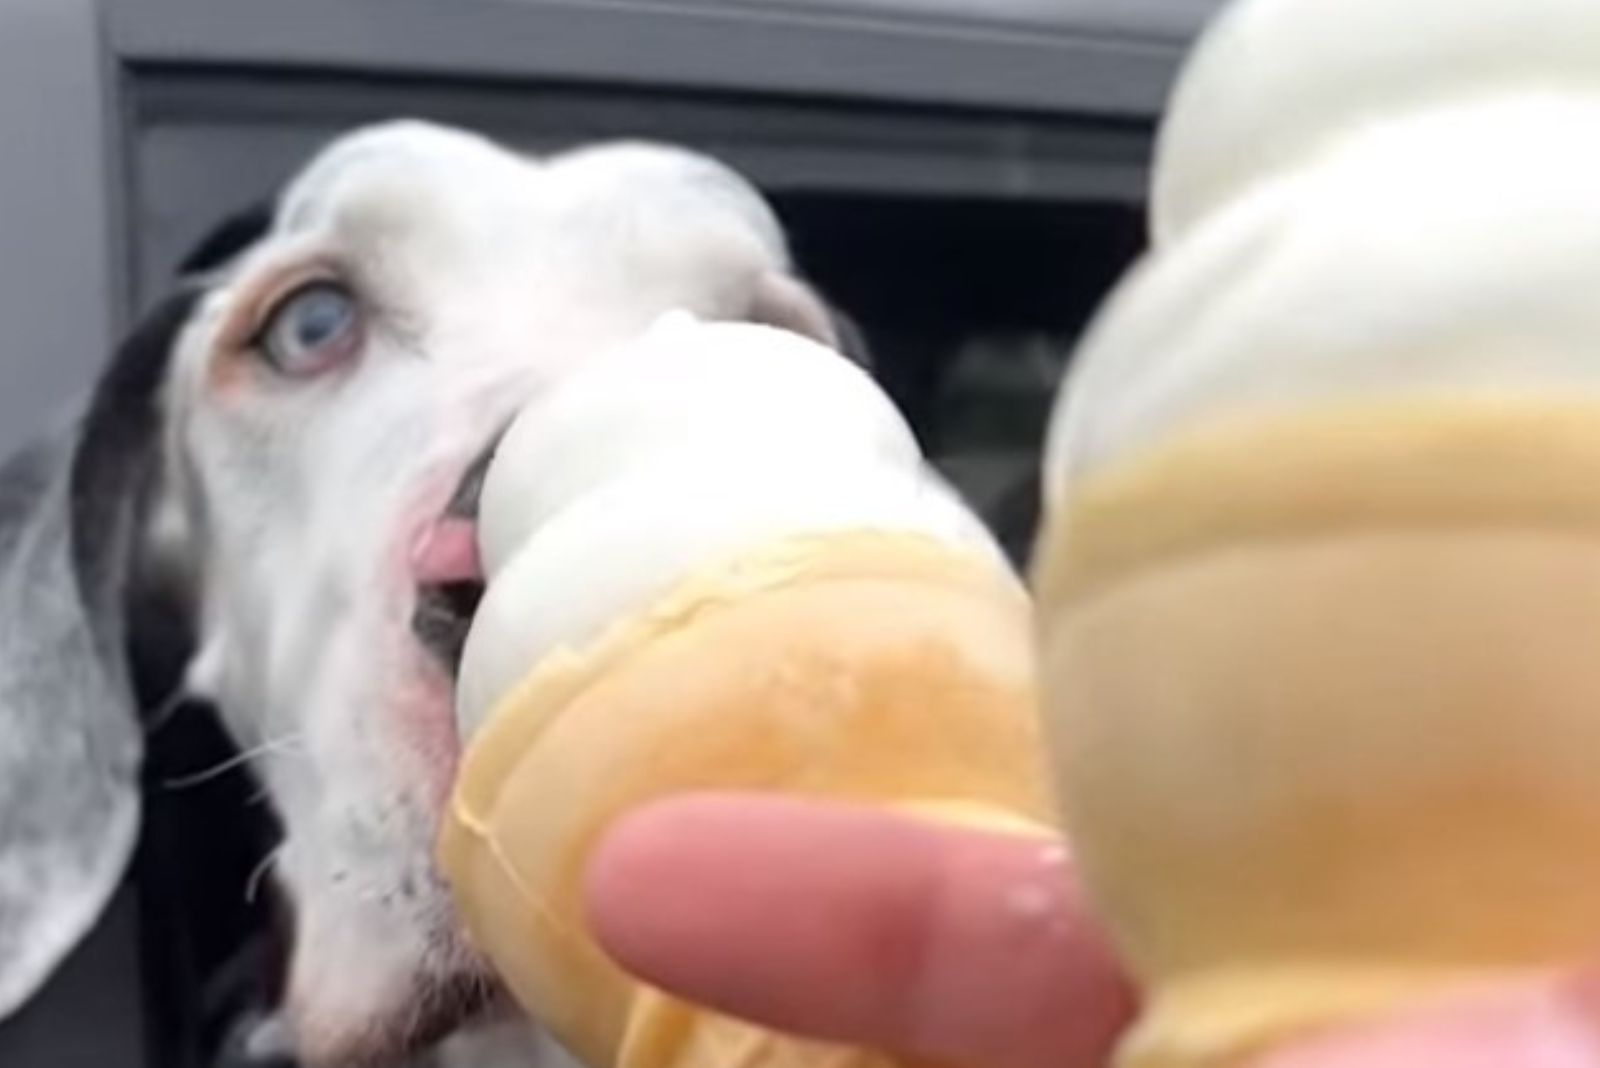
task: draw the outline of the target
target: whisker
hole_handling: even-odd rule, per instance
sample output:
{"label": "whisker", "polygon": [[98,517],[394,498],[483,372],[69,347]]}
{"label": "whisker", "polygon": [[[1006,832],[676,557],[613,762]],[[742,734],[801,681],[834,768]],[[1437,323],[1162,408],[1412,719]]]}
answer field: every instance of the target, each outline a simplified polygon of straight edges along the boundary
{"label": "whisker", "polygon": [[190,774],[163,781],[163,788],[171,790],[187,789],[212,781],[259,758],[292,748],[300,743],[302,735],[298,732],[266,742],[239,753],[209,768]]}
{"label": "whisker", "polygon": [[144,728],[146,735],[155,735],[172,722],[189,701],[190,695],[186,687],[179,685],[151,708]]}
{"label": "whisker", "polygon": [[263,881],[274,864],[280,859],[284,846],[280,844],[268,851],[262,859],[251,872],[246,882],[244,899],[247,904],[252,904],[256,902],[257,894]]}

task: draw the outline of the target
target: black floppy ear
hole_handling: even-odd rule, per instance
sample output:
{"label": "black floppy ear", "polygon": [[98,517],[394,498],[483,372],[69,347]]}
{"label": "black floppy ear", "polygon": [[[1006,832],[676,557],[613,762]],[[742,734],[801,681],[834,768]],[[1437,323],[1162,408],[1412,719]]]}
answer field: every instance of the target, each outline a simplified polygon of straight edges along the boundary
{"label": "black floppy ear", "polygon": [[172,348],[198,297],[185,291],[156,307],[120,347],[80,418],[50,433],[0,467],[0,1020],[26,1002],[96,922],[124,874],[137,837],[140,810],[138,776],[143,747],[128,653],[136,557],[141,547],[145,517],[159,478],[161,391]]}
{"label": "black floppy ear", "polygon": [[771,271],[757,281],[748,316],[756,322],[792,331],[816,340],[839,352],[869,371],[873,371],[873,360],[864,335],[853,319],[827,301],[813,286],[793,275]]}

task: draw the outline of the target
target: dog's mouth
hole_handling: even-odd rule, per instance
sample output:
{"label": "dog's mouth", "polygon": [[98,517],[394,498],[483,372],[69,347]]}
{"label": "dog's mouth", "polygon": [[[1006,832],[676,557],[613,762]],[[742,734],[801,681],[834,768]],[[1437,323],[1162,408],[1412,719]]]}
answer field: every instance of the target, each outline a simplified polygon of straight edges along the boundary
{"label": "dog's mouth", "polygon": [[463,580],[419,587],[416,608],[412,620],[412,631],[424,648],[454,677],[459,668],[471,622],[485,589],[482,581]]}
{"label": "dog's mouth", "polygon": [[[443,580],[419,583],[411,628],[419,642],[454,679],[458,672],[471,623],[486,589],[482,573],[454,574]],[[453,528],[457,537],[475,536],[476,521],[485,478],[499,440],[498,434],[466,470],[452,495],[441,520],[441,528]]]}

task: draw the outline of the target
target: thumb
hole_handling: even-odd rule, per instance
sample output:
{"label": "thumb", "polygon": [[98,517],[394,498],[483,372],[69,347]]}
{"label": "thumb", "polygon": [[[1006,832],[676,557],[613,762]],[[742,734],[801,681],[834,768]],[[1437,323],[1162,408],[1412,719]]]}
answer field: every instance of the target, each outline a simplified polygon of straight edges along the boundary
{"label": "thumb", "polygon": [[1133,1010],[1130,993],[1074,882],[1065,851],[1050,841],[963,831],[898,817],[876,809],[749,796],[710,796],[663,802],[622,820],[604,840],[588,873],[587,902],[600,943],[626,968],[652,984],[714,1009],[786,1032],[942,1061],[1002,1068],[1086,1068],[1101,1065]]}

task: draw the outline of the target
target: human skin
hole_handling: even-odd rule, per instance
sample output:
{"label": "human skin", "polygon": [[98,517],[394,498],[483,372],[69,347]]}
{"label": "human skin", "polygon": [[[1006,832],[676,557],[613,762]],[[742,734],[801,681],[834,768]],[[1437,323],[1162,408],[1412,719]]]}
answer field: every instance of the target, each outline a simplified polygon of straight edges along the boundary
{"label": "human skin", "polygon": [[[1136,1011],[1136,998],[1074,879],[1068,851],[1053,842],[953,828],[846,804],[712,793],[657,803],[619,822],[601,845],[587,874],[586,897],[597,938],[622,966],[656,986],[763,1025],[827,1040],[885,1048],[901,1055],[982,1068],[1101,1068]],[[1600,978],[1564,976],[1475,997],[1274,1054],[1262,1068],[1600,1068]]]}

